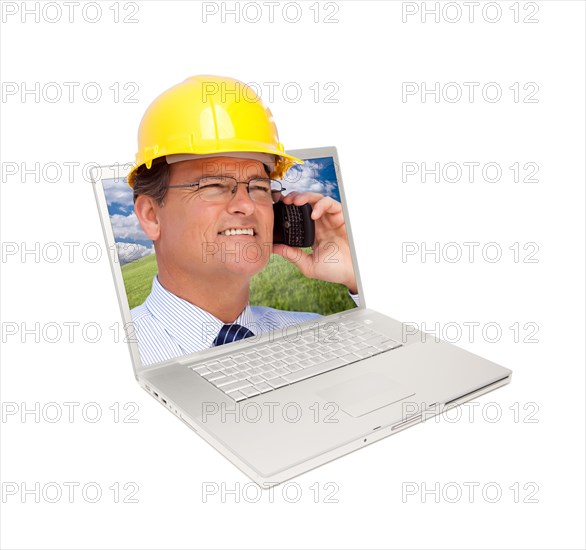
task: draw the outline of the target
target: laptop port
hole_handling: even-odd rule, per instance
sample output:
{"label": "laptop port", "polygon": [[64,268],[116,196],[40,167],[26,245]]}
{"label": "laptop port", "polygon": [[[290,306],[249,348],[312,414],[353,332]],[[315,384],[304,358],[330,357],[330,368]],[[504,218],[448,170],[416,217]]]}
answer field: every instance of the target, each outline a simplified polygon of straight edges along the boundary
{"label": "laptop port", "polygon": [[162,398],[161,397],[161,401],[165,404],[167,404],[167,403],[166,399]]}

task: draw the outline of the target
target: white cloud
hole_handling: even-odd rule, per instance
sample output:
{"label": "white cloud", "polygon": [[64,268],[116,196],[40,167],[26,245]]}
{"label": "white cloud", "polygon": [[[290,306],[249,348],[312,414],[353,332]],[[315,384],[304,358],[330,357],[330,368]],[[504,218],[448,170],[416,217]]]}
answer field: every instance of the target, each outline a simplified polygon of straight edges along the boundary
{"label": "white cloud", "polygon": [[308,160],[302,165],[297,165],[297,167],[288,171],[283,180],[283,185],[287,190],[282,194],[286,195],[290,192],[294,191],[299,192],[313,192],[322,194],[326,196],[336,197],[334,191],[337,187],[335,182],[320,180],[319,177],[320,172],[325,166],[314,160]]}
{"label": "white cloud", "polygon": [[110,217],[114,235],[117,241],[127,240],[134,241],[136,240],[141,241],[148,240],[138,220],[134,211],[130,215],[126,216],[115,214]]}
{"label": "white cloud", "polygon": [[105,179],[103,183],[108,206],[115,202],[115,204],[127,206],[133,204],[133,191],[129,186],[124,178],[113,178],[111,179]]}
{"label": "white cloud", "polygon": [[143,245],[135,243],[117,242],[116,244],[120,265],[124,265],[133,261],[154,253],[154,247],[148,248]]}

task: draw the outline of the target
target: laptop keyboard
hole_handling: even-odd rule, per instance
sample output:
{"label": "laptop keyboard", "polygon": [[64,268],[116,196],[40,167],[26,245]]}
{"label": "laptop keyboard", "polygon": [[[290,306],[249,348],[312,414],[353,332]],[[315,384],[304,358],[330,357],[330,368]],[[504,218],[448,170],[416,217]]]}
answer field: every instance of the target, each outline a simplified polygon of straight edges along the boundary
{"label": "laptop keyboard", "polygon": [[218,389],[237,402],[287,386],[378,354],[398,348],[401,344],[380,333],[368,328],[364,324],[351,321],[341,321],[330,325],[334,330],[329,330],[328,325],[320,326],[319,342],[314,331],[310,329],[295,337],[291,336],[289,341],[281,339],[262,345],[247,352],[243,352],[212,359],[205,363],[190,367]]}

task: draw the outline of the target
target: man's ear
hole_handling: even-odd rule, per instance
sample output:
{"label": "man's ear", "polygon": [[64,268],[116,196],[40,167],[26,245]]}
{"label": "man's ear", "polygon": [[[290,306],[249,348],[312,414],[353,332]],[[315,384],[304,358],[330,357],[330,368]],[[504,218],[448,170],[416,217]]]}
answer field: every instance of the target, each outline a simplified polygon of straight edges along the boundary
{"label": "man's ear", "polygon": [[134,204],[134,211],[144,232],[148,238],[154,242],[159,239],[161,229],[160,224],[159,215],[160,207],[153,198],[147,195],[138,195]]}

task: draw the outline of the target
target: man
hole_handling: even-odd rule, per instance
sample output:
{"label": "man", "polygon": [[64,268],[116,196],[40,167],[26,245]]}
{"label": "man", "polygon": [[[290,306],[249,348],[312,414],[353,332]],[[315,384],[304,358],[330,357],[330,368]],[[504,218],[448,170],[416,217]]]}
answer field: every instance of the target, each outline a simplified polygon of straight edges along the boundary
{"label": "man", "polygon": [[[356,303],[358,298],[341,205],[333,199],[317,193],[292,193],[281,195],[281,183],[274,177],[281,177],[293,163],[302,161],[286,155],[279,141],[271,113],[244,83],[221,77],[204,76],[190,78],[159,96],[149,107],[141,123],[137,164],[127,179],[134,190],[134,210],[144,232],[154,245],[158,269],[150,294],[142,305],[132,309],[131,314],[136,329],[143,366],[320,317],[315,313],[281,311],[267,307],[249,305],[250,278],[264,269],[273,252],[295,264],[304,276],[345,285]],[[316,233],[312,255],[282,244],[272,245],[274,216],[272,203],[280,200],[287,204],[312,204]],[[331,261],[332,244],[335,251],[335,262]]]}

